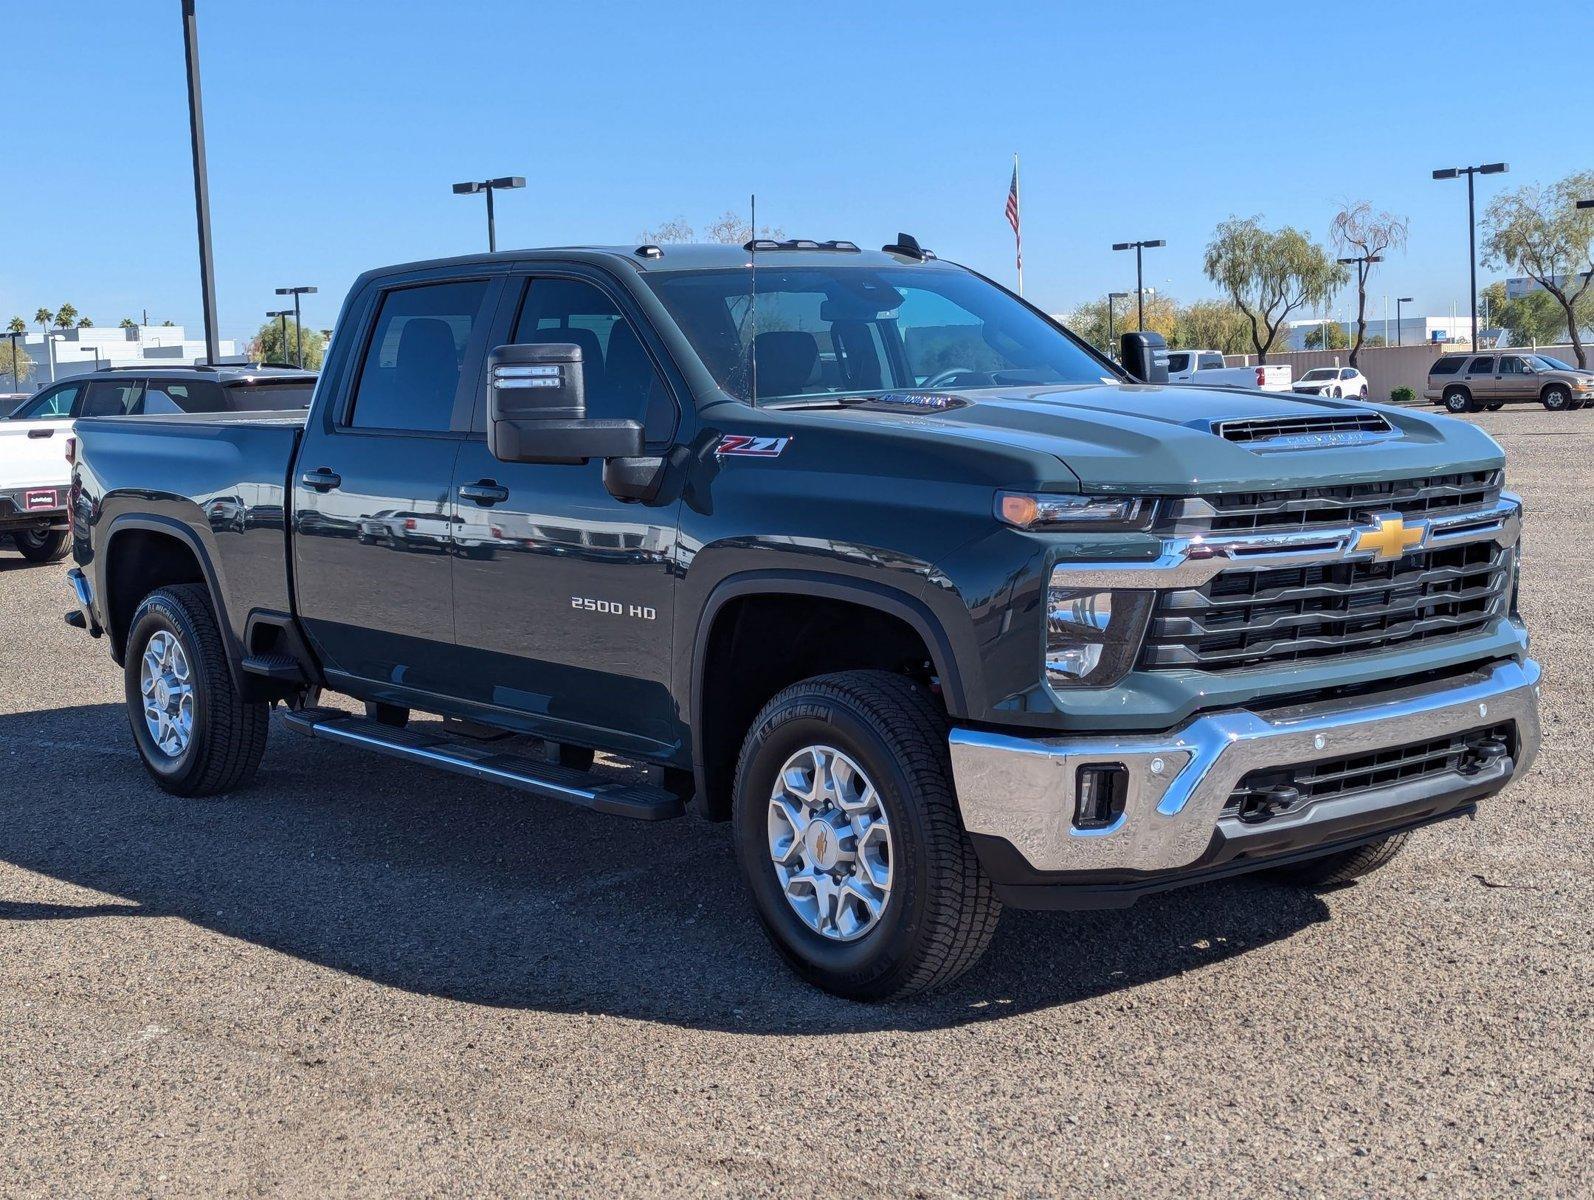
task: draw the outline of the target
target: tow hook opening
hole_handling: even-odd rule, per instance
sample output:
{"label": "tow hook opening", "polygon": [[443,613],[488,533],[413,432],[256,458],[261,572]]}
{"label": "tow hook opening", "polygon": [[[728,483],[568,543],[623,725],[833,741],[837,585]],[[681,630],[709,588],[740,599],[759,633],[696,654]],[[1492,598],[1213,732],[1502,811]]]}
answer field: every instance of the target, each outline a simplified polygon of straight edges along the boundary
{"label": "tow hook opening", "polygon": [[1301,802],[1301,791],[1297,788],[1286,784],[1251,791],[1241,799],[1237,815],[1241,821],[1250,824],[1262,823],[1283,812],[1287,812]]}
{"label": "tow hook opening", "polygon": [[1467,776],[1476,775],[1508,755],[1509,747],[1503,738],[1492,736],[1485,736],[1467,743],[1467,754],[1459,769],[1460,773]]}

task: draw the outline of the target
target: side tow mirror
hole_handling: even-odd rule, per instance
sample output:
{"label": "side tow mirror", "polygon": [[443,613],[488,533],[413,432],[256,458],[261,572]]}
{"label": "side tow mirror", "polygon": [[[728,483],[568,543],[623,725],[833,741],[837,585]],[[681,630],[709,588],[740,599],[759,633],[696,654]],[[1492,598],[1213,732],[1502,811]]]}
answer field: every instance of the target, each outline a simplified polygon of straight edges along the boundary
{"label": "side tow mirror", "polygon": [[585,414],[582,350],[574,343],[500,345],[489,354],[487,388],[488,446],[495,458],[508,462],[581,464],[593,458],[640,456],[644,444],[642,424],[636,420],[588,419]]}
{"label": "side tow mirror", "polygon": [[1120,340],[1120,361],[1127,372],[1142,383],[1153,384],[1166,384],[1169,380],[1168,353],[1165,339],[1157,333],[1144,331],[1122,333]]}

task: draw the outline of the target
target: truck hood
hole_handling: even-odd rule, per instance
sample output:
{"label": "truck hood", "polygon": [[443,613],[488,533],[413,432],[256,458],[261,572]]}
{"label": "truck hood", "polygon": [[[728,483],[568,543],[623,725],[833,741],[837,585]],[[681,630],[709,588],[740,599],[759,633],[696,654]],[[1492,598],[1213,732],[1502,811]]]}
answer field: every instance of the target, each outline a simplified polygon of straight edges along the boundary
{"label": "truck hood", "polygon": [[[1057,483],[1089,491],[1182,494],[1297,488],[1316,484],[1371,481],[1502,467],[1504,452],[1485,432],[1464,421],[1404,408],[1307,395],[1186,386],[1089,384],[938,393],[939,401],[919,399],[924,393],[906,393],[900,401],[883,400],[841,410],[833,417],[844,422],[911,428],[944,439],[989,447],[994,443],[1053,456],[1072,474]],[[1219,434],[1224,424],[1245,421],[1300,422],[1300,427],[1248,431],[1279,436],[1241,442]],[[1322,431],[1322,419],[1359,417],[1382,418],[1389,428],[1379,431]]]}

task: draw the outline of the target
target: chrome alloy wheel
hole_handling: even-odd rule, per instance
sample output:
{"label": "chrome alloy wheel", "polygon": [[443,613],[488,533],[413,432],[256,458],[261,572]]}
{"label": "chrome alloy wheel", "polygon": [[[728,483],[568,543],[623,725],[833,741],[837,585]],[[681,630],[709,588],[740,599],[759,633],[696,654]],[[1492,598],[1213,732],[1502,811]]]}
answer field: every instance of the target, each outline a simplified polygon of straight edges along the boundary
{"label": "chrome alloy wheel", "polygon": [[167,630],[157,630],[146,644],[140,668],[140,687],[143,699],[145,721],[152,740],[162,753],[173,759],[180,757],[189,745],[193,733],[194,691],[189,662],[179,640]]}
{"label": "chrome alloy wheel", "polygon": [[788,904],[811,929],[829,939],[851,942],[867,933],[880,921],[891,892],[893,851],[889,825],[877,790],[857,763],[840,751],[824,746],[808,746],[791,756],[778,774],[768,808],[768,845],[775,872]]}

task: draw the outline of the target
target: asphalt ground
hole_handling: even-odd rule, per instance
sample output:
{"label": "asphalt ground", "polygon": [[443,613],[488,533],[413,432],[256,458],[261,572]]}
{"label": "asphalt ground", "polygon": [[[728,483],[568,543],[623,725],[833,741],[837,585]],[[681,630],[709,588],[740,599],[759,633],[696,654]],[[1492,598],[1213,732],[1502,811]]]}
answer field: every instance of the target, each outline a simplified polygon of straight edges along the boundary
{"label": "asphalt ground", "polygon": [[65,626],[62,565],[39,568],[0,548],[0,1196],[401,1195],[649,1195],[1586,1196],[1594,1192],[1591,1003],[1594,555],[1589,546],[1594,416],[1515,408],[1475,418],[1502,441],[1528,510],[1523,605],[1545,668],[1543,752],[1533,774],[1465,820],[1422,831],[1389,869],[1321,896],[1247,879],[1165,894],[1124,911],[1082,914],[1008,912],[987,958],[953,988],[913,1004],[870,1008],[832,999],[790,977],[753,923],[723,827],[688,820],[644,827],[302,738],[277,724],[257,782],[227,798],[187,802],[159,792],[134,758],[117,672],[102,645]]}

